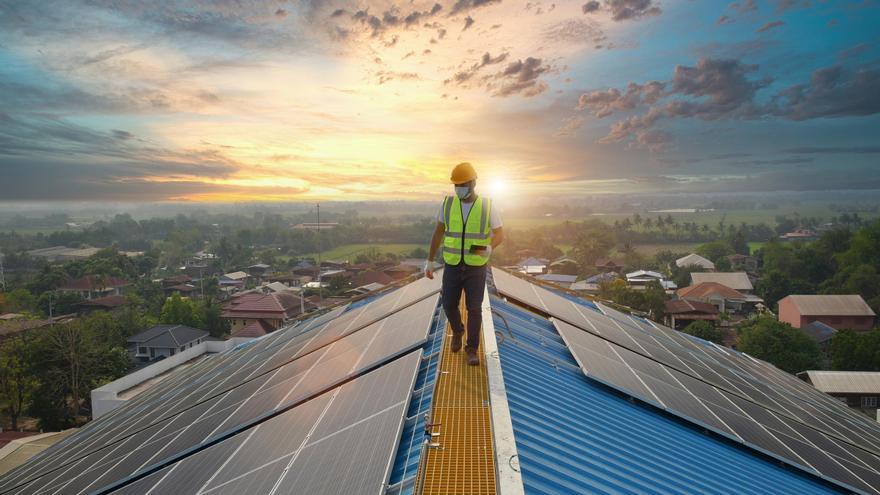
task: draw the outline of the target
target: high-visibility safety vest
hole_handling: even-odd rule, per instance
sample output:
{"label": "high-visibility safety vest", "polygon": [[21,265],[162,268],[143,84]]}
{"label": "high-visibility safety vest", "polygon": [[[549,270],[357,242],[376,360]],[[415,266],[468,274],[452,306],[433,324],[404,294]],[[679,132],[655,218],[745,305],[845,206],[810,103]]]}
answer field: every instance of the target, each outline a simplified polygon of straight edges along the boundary
{"label": "high-visibility safety vest", "polygon": [[446,264],[457,265],[463,260],[466,265],[477,266],[485,265],[489,259],[489,248],[474,252],[470,251],[472,245],[485,246],[490,246],[491,238],[489,221],[492,204],[490,199],[479,197],[475,200],[468,214],[467,220],[463,218],[461,200],[456,196],[447,196],[444,201],[444,221],[446,226],[443,249],[443,257]]}

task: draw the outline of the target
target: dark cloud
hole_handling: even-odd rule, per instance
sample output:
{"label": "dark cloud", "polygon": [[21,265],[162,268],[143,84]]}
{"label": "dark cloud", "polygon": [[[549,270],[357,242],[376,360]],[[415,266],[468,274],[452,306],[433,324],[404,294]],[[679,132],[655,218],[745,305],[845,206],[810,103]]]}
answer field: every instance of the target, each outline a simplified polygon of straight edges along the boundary
{"label": "dark cloud", "polygon": [[506,52],[501,53],[494,57],[489,52],[485,52],[480,60],[464,70],[458,72],[452,77],[444,81],[444,84],[452,84],[462,86],[471,81],[476,74],[484,67],[500,63],[506,60],[509,54]]}
{"label": "dark cloud", "polygon": [[773,113],[791,120],[803,120],[826,117],[864,116],[880,113],[880,71],[874,66],[861,66],[851,70],[839,65],[819,69],[813,72],[809,83],[794,85],[779,92],[773,99]]}
{"label": "dark cloud", "polygon": [[734,10],[741,14],[758,11],[758,7],[755,0],[747,0],[743,2],[735,2],[730,4],[729,7]]}
{"label": "dark cloud", "polygon": [[729,165],[745,166],[750,167],[774,166],[779,165],[799,165],[813,162],[813,158],[807,157],[787,157],[789,158],[769,159],[763,159],[749,160],[730,162]]}
{"label": "dark cloud", "polygon": [[[399,28],[410,28],[419,26],[422,22],[426,21],[430,18],[435,16],[441,12],[443,8],[439,3],[435,3],[430,9],[422,11],[415,10],[403,15],[396,7],[385,11],[379,16],[371,14],[368,8],[361,9],[354,12],[351,16],[351,20],[367,28],[373,37],[379,36],[392,29]],[[346,12],[340,9],[333,12],[330,17],[340,17]]]}
{"label": "dark cloud", "polygon": [[716,20],[716,25],[732,24],[735,21],[730,17],[726,15],[722,15]]}
{"label": "dark cloud", "polygon": [[824,147],[800,147],[784,149],[783,152],[797,154],[880,154],[880,146],[826,146]]}
{"label": "dark cloud", "polygon": [[505,69],[494,76],[495,83],[489,84],[494,96],[500,96],[504,97],[519,94],[528,97],[535,96],[547,90],[547,84],[539,80],[540,76],[550,71],[551,67],[538,58],[529,57],[524,60],[518,60],[509,64]]}
{"label": "dark cloud", "polygon": [[500,4],[502,0],[457,0],[450,10],[449,14],[450,16],[467,12],[486,6],[493,4]]}
{"label": "dark cloud", "polygon": [[589,109],[596,117],[601,118],[612,114],[616,111],[631,110],[642,104],[652,104],[664,96],[665,84],[657,81],[653,81],[643,85],[632,83],[628,85],[624,93],[615,88],[591,92],[580,96],[578,104],[578,110]]}
{"label": "dark cloud", "polygon": [[757,33],[761,33],[781,26],[785,24],[784,21],[778,20],[779,21],[768,22],[763,25],[756,30]]}
{"label": "dark cloud", "polygon": [[127,131],[115,129],[111,131],[113,136],[114,137],[121,140],[126,140],[131,139],[135,136],[133,134]]}
{"label": "dark cloud", "polygon": [[600,142],[625,142],[642,144],[644,137],[661,119],[694,118],[705,120],[736,119],[753,119],[777,116],[792,120],[804,120],[825,117],[862,116],[880,113],[880,71],[872,67],[864,66],[851,70],[836,66],[815,70],[808,84],[794,85],[776,92],[768,103],[758,103],[755,95],[773,81],[768,77],[756,79],[749,76],[757,70],[757,66],[744,64],[737,60],[703,58],[694,66],[676,66],[671,80],[666,82],[653,81],[644,85],[630,83],[624,91],[613,88],[585,93],[580,96],[578,108],[588,111],[599,119],[622,111],[629,111],[648,106],[647,112],[613,123],[607,135]]}
{"label": "dark cloud", "polygon": [[599,12],[605,12],[610,14],[612,20],[617,21],[621,21],[638,19],[644,17],[659,15],[661,11],[660,7],[652,0],[605,0],[601,3],[596,0],[592,0],[582,5],[582,12],[585,14],[593,14]]}
{"label": "dark cloud", "polygon": [[464,25],[462,29],[462,31],[464,31],[468,29],[473,25],[475,21],[474,20],[471,16],[467,16],[464,21]]}

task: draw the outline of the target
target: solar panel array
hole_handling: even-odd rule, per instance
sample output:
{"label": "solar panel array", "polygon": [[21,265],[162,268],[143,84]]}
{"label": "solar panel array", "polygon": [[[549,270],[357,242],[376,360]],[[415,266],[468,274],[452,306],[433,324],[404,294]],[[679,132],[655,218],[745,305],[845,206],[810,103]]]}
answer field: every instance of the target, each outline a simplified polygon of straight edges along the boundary
{"label": "solar panel array", "polygon": [[500,270],[493,268],[493,281],[498,292],[549,315],[586,375],[718,433],[826,479],[864,493],[880,493],[880,425],[857,413],[798,379],[762,361],[598,304],[599,312]]}
{"label": "solar panel array", "polygon": [[[0,478],[0,493],[88,493],[100,490],[166,463],[177,461],[194,467],[197,458],[208,464],[209,452],[227,452],[228,445],[254,433],[256,425],[266,425],[316,401],[337,386],[334,403],[343,403],[341,390],[348,390],[363,378],[356,378],[424,344],[435,313],[439,296],[439,280],[421,279],[363,306],[347,311],[342,308],[317,318],[274,333],[198,363],[174,374],[30,461]],[[390,416],[377,413],[367,421],[378,431],[395,421]],[[316,446],[308,451],[317,454],[337,440],[329,440],[315,444],[315,432],[310,432],[308,445]],[[309,484],[309,480],[292,473],[286,478]],[[327,424],[332,418],[326,410],[322,415],[321,424]],[[351,432],[331,436],[353,439]],[[384,395],[374,390],[371,396],[383,400]]]}

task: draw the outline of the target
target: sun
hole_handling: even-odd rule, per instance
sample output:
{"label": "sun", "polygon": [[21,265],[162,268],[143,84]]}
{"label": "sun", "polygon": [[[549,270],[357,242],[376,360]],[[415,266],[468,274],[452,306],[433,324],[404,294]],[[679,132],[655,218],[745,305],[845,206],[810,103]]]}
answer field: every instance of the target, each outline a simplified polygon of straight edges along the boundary
{"label": "sun", "polygon": [[489,192],[493,198],[503,197],[508,190],[508,186],[507,182],[501,179],[493,179],[489,184]]}

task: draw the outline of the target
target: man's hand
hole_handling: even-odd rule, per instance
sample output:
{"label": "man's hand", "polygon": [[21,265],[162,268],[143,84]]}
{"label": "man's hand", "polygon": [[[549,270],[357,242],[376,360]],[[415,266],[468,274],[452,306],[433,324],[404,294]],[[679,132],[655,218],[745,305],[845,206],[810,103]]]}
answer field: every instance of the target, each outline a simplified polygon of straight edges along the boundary
{"label": "man's hand", "polygon": [[424,274],[428,279],[432,279],[434,278],[433,271],[433,262],[427,259],[424,263],[423,270]]}

